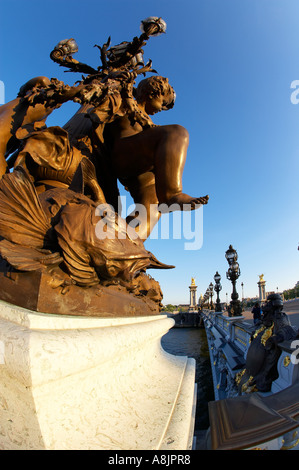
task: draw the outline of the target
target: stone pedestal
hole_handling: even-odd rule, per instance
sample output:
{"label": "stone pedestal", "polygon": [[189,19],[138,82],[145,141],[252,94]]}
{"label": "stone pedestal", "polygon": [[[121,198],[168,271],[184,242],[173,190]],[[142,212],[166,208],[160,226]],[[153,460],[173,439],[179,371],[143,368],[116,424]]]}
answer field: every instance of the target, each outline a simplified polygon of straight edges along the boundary
{"label": "stone pedestal", "polygon": [[193,278],[192,277],[191,284],[189,287],[190,293],[190,299],[189,312],[193,312],[197,311],[197,287],[195,284],[195,279]]}
{"label": "stone pedestal", "polygon": [[195,360],[170,355],[161,348],[160,339],[175,322],[163,315],[127,318],[103,318],[41,314],[0,301],[0,449],[95,450],[186,450],[191,449],[193,437],[195,406]]}
{"label": "stone pedestal", "polygon": [[265,302],[266,300],[266,287],[265,289],[266,282],[263,278],[263,275],[261,275],[258,283],[259,293],[259,301],[261,302]]}

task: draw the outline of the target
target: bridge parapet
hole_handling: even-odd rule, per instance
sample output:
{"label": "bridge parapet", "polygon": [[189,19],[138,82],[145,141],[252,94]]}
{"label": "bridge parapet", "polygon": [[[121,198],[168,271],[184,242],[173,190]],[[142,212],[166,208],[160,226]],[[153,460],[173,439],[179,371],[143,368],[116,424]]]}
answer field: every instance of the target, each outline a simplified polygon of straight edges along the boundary
{"label": "bridge parapet", "polygon": [[276,344],[277,370],[277,378],[272,382],[270,391],[265,392],[256,390],[254,386],[240,386],[240,381],[246,370],[248,362],[248,350],[256,338],[260,338],[261,349],[265,346],[272,333],[273,328],[268,328],[264,325],[255,326],[245,321],[243,317],[227,317],[221,313],[204,310],[202,316],[208,341],[214,388],[215,401],[209,403],[211,449],[247,449],[251,448],[280,449],[299,449],[299,443],[299,402],[297,398],[299,387],[299,360],[294,362],[292,340],[286,340]]}
{"label": "bridge parapet", "polygon": [[[203,310],[202,317],[206,332],[209,348],[214,388],[214,394],[216,400],[239,395],[238,385],[236,384],[237,374],[242,372],[245,366],[247,354],[249,348],[253,337],[259,328],[245,321],[243,317],[228,317],[220,313]],[[286,340],[277,344],[280,354],[277,364],[277,368],[278,378],[272,382],[271,393],[275,393],[286,388],[299,380],[299,361],[292,361],[292,355],[295,351],[292,347],[292,340]]]}

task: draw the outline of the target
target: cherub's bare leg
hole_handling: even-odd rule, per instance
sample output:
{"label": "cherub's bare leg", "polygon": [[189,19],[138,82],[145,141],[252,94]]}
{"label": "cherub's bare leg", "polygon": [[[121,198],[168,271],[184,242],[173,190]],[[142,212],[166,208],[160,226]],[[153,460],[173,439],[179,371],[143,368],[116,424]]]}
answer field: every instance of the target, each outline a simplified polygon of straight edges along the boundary
{"label": "cherub's bare leg", "polygon": [[141,239],[146,240],[161,216],[161,213],[158,209],[159,202],[156,194],[155,181],[155,175],[151,172],[147,172],[130,181],[127,186],[136,204],[137,204],[135,209],[132,213],[128,215],[126,221],[133,226]]}
{"label": "cherub's bare leg", "polygon": [[208,197],[193,197],[182,192],[182,176],[185,163],[189,139],[188,132],[182,126],[176,125],[168,125],[155,127],[131,136],[120,139],[115,143],[112,158],[116,172],[118,177],[128,177],[146,172],[152,170],[155,175],[155,180],[156,192],[159,203],[164,203],[168,205],[176,204],[183,210],[183,205],[189,204],[191,210],[198,204],[206,204],[208,201]]}
{"label": "cherub's bare leg", "polygon": [[193,197],[182,192],[182,178],[187,152],[189,141],[189,135],[186,129],[178,125],[172,125],[168,126],[163,126],[161,139],[155,153],[155,163],[156,189],[158,198],[160,203],[165,203],[168,205],[173,205],[178,204],[182,210],[184,205],[190,205],[190,209],[194,209],[196,205],[208,203],[208,196],[202,197]]}

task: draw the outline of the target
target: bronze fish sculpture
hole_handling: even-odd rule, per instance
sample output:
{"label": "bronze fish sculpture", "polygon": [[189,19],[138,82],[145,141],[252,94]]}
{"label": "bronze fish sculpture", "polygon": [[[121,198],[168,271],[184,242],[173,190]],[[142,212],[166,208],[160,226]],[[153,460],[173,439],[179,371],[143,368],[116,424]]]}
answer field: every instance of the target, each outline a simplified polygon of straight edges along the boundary
{"label": "bronze fish sculpture", "polygon": [[[125,283],[130,283],[138,273],[143,272],[150,268],[167,269],[174,267],[159,262],[152,253],[146,250],[142,241],[135,232],[130,234],[130,229],[121,217],[110,218],[104,213],[98,210],[99,204],[85,195],[76,192],[71,189],[59,188],[50,189],[38,195],[34,185],[26,171],[18,166],[12,173],[5,174],[0,181],[0,235],[2,239],[0,243],[0,254],[13,268],[23,271],[45,270],[50,271],[58,267],[60,272],[64,274],[64,280],[84,287],[88,287],[111,280],[118,280]],[[115,237],[99,237],[97,233],[98,224],[104,222],[107,226],[107,230],[113,231]]]}

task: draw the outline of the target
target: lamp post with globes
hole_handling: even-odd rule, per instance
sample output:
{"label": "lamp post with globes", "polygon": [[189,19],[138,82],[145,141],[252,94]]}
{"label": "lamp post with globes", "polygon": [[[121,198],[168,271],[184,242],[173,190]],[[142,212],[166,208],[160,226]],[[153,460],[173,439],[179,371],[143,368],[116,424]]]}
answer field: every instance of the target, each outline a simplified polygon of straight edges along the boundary
{"label": "lamp post with globes", "polygon": [[231,296],[231,301],[228,310],[229,316],[241,316],[242,308],[236,288],[236,282],[239,277],[241,273],[240,271],[239,264],[237,261],[238,255],[235,249],[230,245],[228,250],[226,251],[225,256],[229,264],[229,268],[226,274],[227,278],[231,281],[233,286],[233,290]]}
{"label": "lamp post with globes", "polygon": [[213,310],[214,307],[213,302],[213,295],[214,293],[213,284],[212,281],[209,285],[209,289],[210,301],[210,310]]}
{"label": "lamp post with globes", "polygon": [[207,309],[210,309],[210,297],[209,286],[206,291],[206,303]]}
{"label": "lamp post with globes", "polygon": [[244,284],[242,281],[241,285],[242,291],[242,304],[241,302],[242,306],[242,312],[244,309],[244,305],[245,301],[244,296]]}
{"label": "lamp post with globes", "polygon": [[218,274],[218,270],[214,276],[215,283],[214,290],[216,291],[217,295],[216,303],[215,308],[215,312],[221,312],[222,310],[220,302],[219,293],[221,291],[222,287],[220,283],[221,277],[219,273]]}

